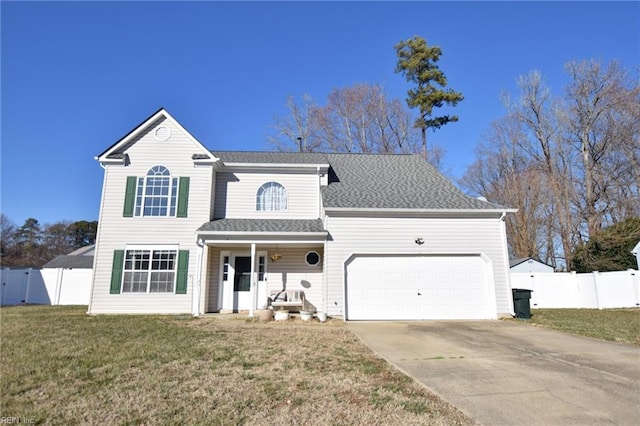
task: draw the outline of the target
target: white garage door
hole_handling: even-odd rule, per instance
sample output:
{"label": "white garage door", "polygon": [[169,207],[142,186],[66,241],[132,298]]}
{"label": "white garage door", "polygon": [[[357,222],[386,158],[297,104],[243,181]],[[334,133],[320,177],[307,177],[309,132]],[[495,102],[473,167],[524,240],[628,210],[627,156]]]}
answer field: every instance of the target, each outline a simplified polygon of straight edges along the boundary
{"label": "white garage door", "polygon": [[347,308],[347,320],[405,320],[428,319],[496,319],[496,307],[491,294],[492,289],[487,274],[487,263],[479,256],[357,256],[348,263],[346,276]]}

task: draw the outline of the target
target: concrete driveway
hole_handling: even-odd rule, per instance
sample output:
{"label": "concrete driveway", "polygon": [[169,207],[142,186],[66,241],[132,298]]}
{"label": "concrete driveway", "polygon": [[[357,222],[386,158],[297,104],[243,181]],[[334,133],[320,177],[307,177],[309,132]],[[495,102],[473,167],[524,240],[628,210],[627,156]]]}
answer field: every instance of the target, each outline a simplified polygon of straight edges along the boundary
{"label": "concrete driveway", "polygon": [[348,327],[379,355],[481,423],[487,425],[579,425],[595,424],[640,425],[640,348],[579,337],[508,321],[450,321],[404,322],[348,322]]}

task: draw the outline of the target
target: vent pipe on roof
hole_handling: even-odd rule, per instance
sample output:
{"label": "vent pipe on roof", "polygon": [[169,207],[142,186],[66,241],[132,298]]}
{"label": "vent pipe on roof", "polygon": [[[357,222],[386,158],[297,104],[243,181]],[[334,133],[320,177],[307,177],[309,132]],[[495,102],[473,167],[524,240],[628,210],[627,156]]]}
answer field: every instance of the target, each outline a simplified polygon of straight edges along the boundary
{"label": "vent pipe on roof", "polygon": [[303,152],[302,137],[298,137],[297,139],[299,148],[299,152],[301,153]]}

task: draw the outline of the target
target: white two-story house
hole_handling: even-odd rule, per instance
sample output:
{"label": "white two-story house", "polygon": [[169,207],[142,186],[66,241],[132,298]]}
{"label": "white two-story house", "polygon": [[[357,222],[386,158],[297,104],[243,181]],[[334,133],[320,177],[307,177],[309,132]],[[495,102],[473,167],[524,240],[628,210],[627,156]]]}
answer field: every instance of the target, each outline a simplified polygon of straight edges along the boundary
{"label": "white two-story house", "polygon": [[417,155],[390,155],[211,151],[201,144],[164,109],[159,110],[96,158],[104,170],[104,176],[89,314],[125,313],[194,314],[246,311],[251,316],[255,310],[267,307],[269,294],[283,290],[303,290],[311,309],[348,320],[405,319],[490,319],[513,314],[504,217],[511,210],[465,195]]}

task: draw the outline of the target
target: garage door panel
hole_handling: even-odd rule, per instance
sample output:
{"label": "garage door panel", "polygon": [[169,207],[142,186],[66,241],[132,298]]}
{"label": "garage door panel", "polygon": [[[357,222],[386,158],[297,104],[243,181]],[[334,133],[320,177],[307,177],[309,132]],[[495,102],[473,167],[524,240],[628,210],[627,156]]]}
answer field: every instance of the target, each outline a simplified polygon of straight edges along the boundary
{"label": "garage door panel", "polygon": [[347,319],[355,320],[432,319],[478,319],[495,317],[495,307],[490,296],[490,285],[487,275],[487,266],[482,258],[476,255],[460,256],[390,256],[364,256],[356,257],[348,264],[346,273]]}

